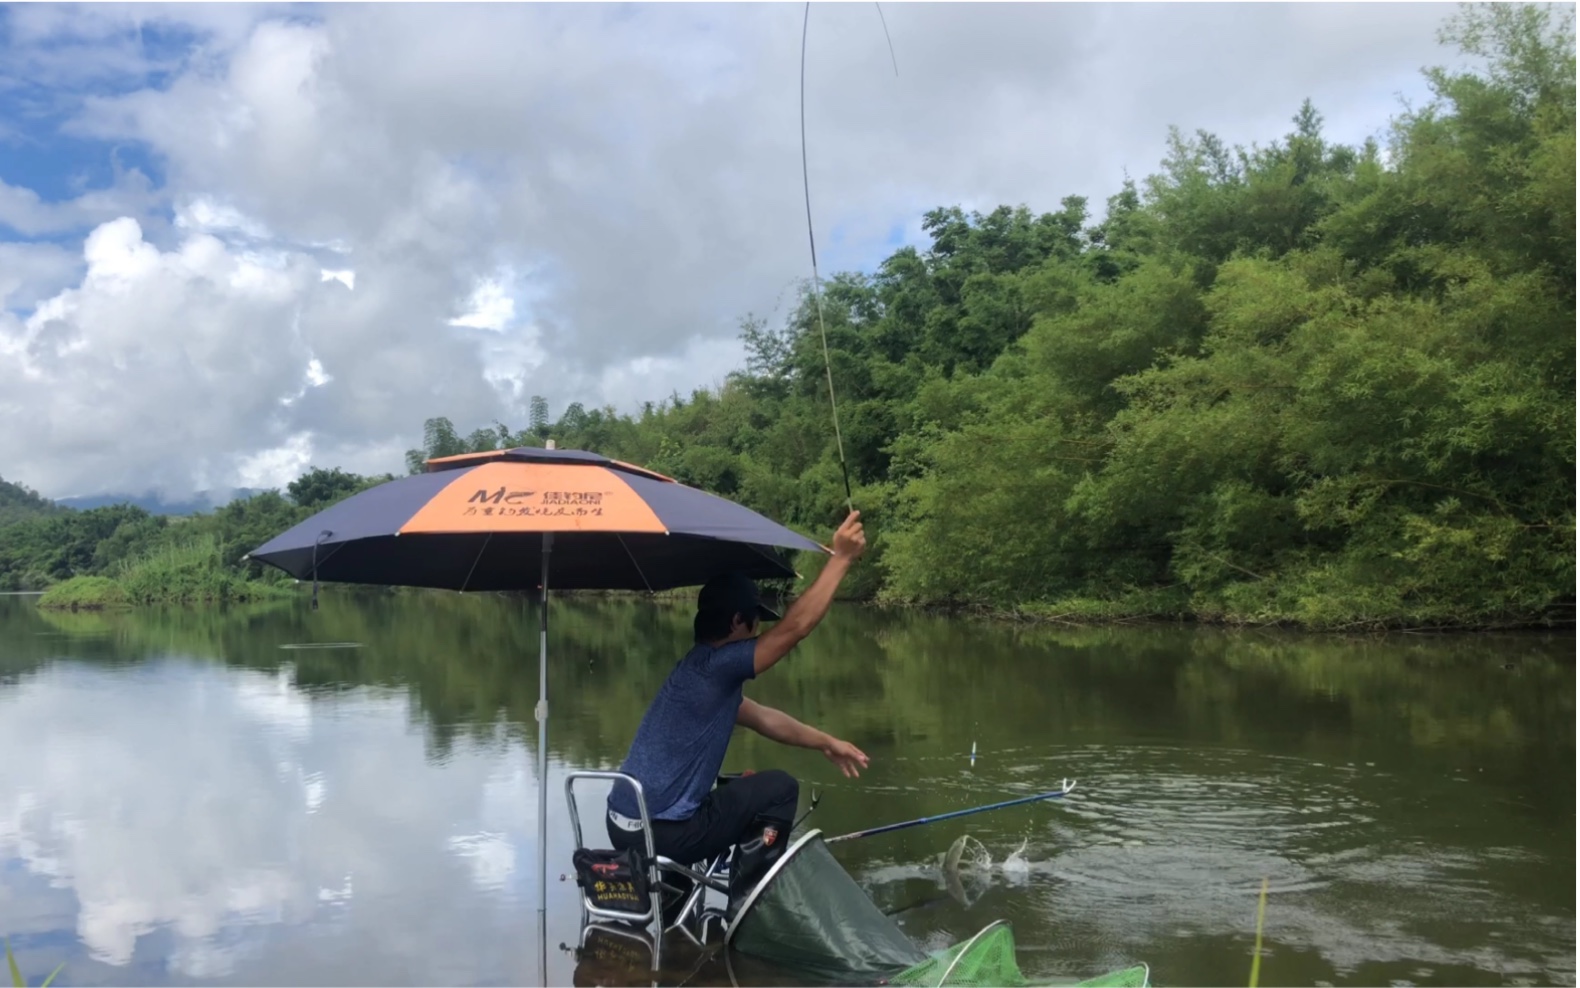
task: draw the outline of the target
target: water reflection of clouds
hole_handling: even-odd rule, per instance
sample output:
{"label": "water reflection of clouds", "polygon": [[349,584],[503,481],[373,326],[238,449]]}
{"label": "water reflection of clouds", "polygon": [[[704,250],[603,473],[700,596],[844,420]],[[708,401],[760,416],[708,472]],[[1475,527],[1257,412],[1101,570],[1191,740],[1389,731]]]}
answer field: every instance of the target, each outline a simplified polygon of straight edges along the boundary
{"label": "water reflection of clouds", "polygon": [[139,938],[167,925],[178,941],[171,965],[187,976],[200,978],[224,973],[224,958],[194,946],[233,922],[278,922],[307,915],[312,906],[284,865],[281,844],[301,793],[278,782],[263,724],[305,741],[311,714],[291,706],[268,677],[165,666],[152,675],[123,676],[61,666],[26,683],[0,723],[0,749],[25,754],[0,764],[0,817],[10,822],[0,834],[0,853],[76,893],[76,932],[93,959],[118,967],[131,962]]}
{"label": "water reflection of clouds", "polygon": [[447,843],[450,850],[468,863],[474,885],[482,891],[502,891],[516,869],[516,850],[504,835],[495,833],[480,833],[466,836],[452,837]]}
{"label": "water reflection of clouds", "polygon": [[251,672],[237,675],[234,682],[227,685],[238,709],[272,730],[279,740],[298,744],[307,740],[311,732],[313,717],[312,703],[292,686],[292,670],[287,665],[271,676]]}
{"label": "water reflection of clouds", "polygon": [[[20,895],[0,896],[0,927],[8,928],[39,900],[5,873],[18,870],[75,893],[74,917],[55,902],[52,918],[33,916],[27,926],[35,930],[72,925],[90,958],[128,974],[143,941],[162,955],[166,973],[204,981],[244,977],[272,938],[307,923],[342,928],[355,937],[355,951],[305,938],[310,981],[423,979],[433,968],[432,945],[476,943],[492,900],[534,901],[524,884],[531,881],[536,793],[527,753],[514,746],[484,750],[458,746],[441,767],[426,759],[422,731],[413,731],[405,698],[386,694],[308,700],[281,677],[208,664],[171,661],[137,672],[58,665],[0,694],[0,751],[21,754],[0,762],[0,880]],[[281,967],[275,955],[266,969],[272,981]],[[511,970],[530,958],[509,957]]]}
{"label": "water reflection of clouds", "polygon": [[[518,870],[518,849],[508,833],[509,828],[536,818],[536,786],[523,763],[498,765],[482,786],[476,822],[483,828],[477,832],[452,836],[447,843],[448,849],[467,864],[474,887],[486,892],[506,892]],[[531,857],[530,848],[523,845],[521,849]]]}

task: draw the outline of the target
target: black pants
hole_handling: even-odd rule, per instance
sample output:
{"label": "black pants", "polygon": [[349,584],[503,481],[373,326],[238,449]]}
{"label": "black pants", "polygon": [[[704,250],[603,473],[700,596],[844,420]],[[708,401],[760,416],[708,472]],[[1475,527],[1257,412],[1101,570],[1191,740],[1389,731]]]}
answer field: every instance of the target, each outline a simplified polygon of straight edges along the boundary
{"label": "black pants", "polygon": [[[714,788],[691,817],[682,821],[652,820],[656,853],[685,865],[704,863],[733,846],[761,835],[765,827],[776,827],[778,837],[771,842],[781,846],[788,839],[799,797],[799,785],[796,779],[783,770],[769,770],[736,778]],[[605,817],[608,833],[615,848],[644,851],[642,833],[617,827]]]}

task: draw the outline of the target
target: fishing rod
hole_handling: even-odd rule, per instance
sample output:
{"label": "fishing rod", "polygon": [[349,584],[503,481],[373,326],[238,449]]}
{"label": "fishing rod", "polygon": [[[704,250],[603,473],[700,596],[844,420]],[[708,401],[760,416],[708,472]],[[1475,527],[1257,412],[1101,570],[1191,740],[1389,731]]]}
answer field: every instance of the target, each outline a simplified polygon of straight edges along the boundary
{"label": "fishing rod", "polygon": [[800,96],[800,117],[804,191],[813,277],[813,299],[820,332],[837,447],[849,510],[854,511],[852,493],[839,424],[820,288],[811,205],[806,135],[805,91],[806,87],[806,57],[810,12],[810,0],[805,4],[801,53]]}
{"label": "fishing rod", "polygon": [[824,842],[828,844],[895,831],[911,827],[1003,808],[1061,797],[1065,796],[1075,788],[1074,783],[1064,779],[1061,789],[1000,802],[877,827],[829,838]]}
{"label": "fishing rod", "polygon": [[[806,58],[811,0],[807,1],[804,11],[800,72],[800,119],[804,193],[813,278],[813,300],[820,334],[836,442],[847,501],[847,509],[854,511],[852,490],[839,422],[820,286],[811,203],[806,133]],[[876,5],[897,77],[898,73],[897,61],[880,3]]]}

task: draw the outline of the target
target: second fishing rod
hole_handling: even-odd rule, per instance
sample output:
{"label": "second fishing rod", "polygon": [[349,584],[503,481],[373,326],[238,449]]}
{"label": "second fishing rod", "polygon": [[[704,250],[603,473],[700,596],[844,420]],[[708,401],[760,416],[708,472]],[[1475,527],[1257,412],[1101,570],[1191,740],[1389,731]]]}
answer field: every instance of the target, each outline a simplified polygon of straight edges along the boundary
{"label": "second fishing rod", "polygon": [[[1058,789],[962,809],[879,826],[827,838],[825,842],[830,844],[882,834],[1009,807],[1062,798],[1074,790],[1075,783],[1065,778]],[[814,793],[810,807],[795,823],[793,829],[797,829],[817,808],[821,800],[821,793]]]}

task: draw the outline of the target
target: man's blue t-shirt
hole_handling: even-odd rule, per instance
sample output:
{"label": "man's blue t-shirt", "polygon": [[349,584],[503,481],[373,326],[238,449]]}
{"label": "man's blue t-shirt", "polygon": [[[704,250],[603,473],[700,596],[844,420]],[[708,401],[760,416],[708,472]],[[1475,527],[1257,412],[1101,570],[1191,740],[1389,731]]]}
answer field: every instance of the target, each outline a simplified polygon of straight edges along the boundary
{"label": "man's blue t-shirt", "polygon": [[[714,784],[726,752],[742,700],[742,683],[755,677],[754,659],[756,639],[747,639],[716,647],[698,643],[679,661],[642,720],[621,771],[635,777],[642,785],[649,815],[653,820],[684,820],[693,815]],[[609,796],[609,808],[634,819],[639,813],[631,787],[617,782]]]}

